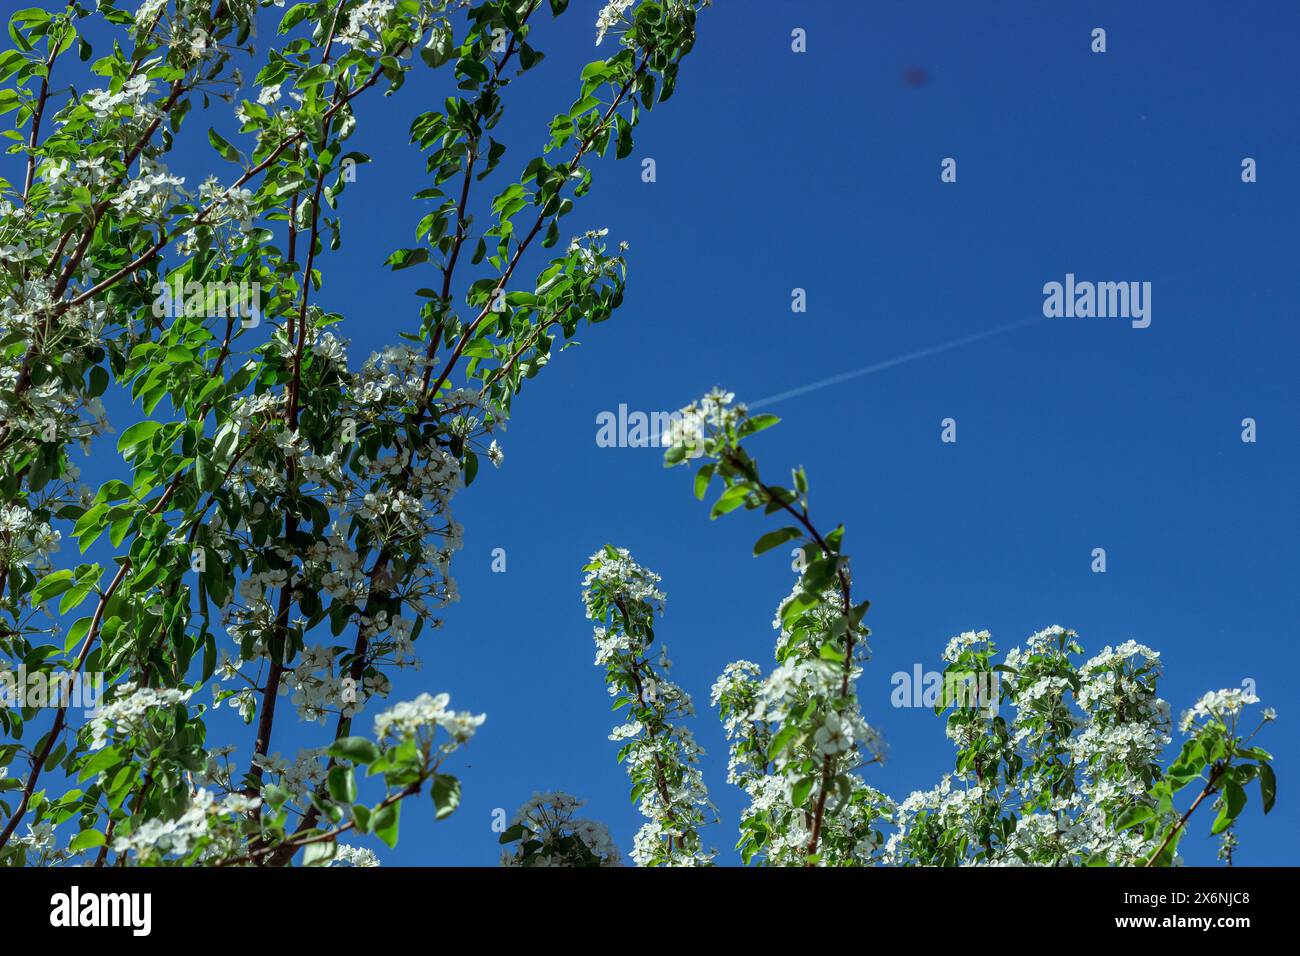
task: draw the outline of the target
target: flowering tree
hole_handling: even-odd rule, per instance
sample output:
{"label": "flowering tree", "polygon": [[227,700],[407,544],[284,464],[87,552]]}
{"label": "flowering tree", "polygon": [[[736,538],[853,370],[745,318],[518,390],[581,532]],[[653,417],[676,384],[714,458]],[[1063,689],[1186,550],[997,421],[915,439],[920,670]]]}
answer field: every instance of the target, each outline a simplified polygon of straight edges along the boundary
{"label": "flowering tree", "polygon": [[[934,788],[896,802],[866,782],[865,770],[883,759],[884,743],[862,714],[854,686],[868,658],[865,601],[854,603],[849,557],[842,550],[843,526],[823,532],[809,514],[807,477],[796,468],[789,488],[766,481],[743,441],[778,421],[771,415],[753,416],[718,389],[680,412],[664,459],[668,467],[699,460],[693,490],[702,500],[715,482],[721,486],[711,517],[744,508],[781,516],[788,524],[757,539],[754,555],[794,541],[801,571],[792,593],[778,605],[773,670],[743,659],[728,665],[711,690],[730,742],[728,782],[740,786],[750,800],[739,821],[742,859],[767,865],[1093,865],[1160,866],[1178,863],[1177,846],[1193,813],[1209,798],[1218,810],[1210,831],[1222,836],[1221,857],[1231,863],[1234,823],[1246,803],[1246,785],[1257,781],[1265,813],[1273,808],[1276,786],[1269,753],[1251,744],[1255,733],[1275,716],[1269,709],[1250,733],[1240,723],[1243,709],[1259,700],[1241,689],[1210,692],[1181,717],[1180,728],[1188,738],[1176,760],[1165,766],[1160,757],[1170,741],[1170,706],[1156,695],[1160,654],[1131,641],[1079,663],[1083,650],[1074,631],[1050,627],[1000,658],[988,632],[968,632],[950,640],[936,713],[947,713],[947,733],[958,749],[955,769]],[[672,722],[692,713],[689,696],[652,669],[648,648],[665,599],[656,574],[637,565],[626,551],[607,546],[587,564],[583,596],[615,707],[630,707],[631,722],[614,731],[648,822],[637,836],[633,858],[642,865],[691,865],[712,860],[699,849],[709,796],[696,766],[699,752],[688,730]],[[1177,809],[1178,794],[1199,783],[1200,789],[1185,811]],[[582,861],[551,854],[552,863],[582,866]],[[533,836],[538,855],[546,855],[545,837]]]}
{"label": "flowering tree", "polygon": [[[131,9],[72,1],[57,9],[23,9],[10,18],[11,47],[0,54],[0,111],[15,113],[25,171],[19,186],[0,181],[0,245],[4,245],[0,446],[0,676],[65,689],[74,678],[103,675],[107,702],[79,725],[65,696],[0,710],[0,862],[277,864],[373,861],[367,852],[340,847],[349,830],[396,842],[403,800],[428,791],[438,818],[455,811],[461,787],[448,762],[484,719],[452,708],[447,694],[425,695],[377,715],[372,736],[354,733],[367,703],[388,693],[390,671],[413,663],[415,641],[457,594],[449,565],[463,535],[449,508],[455,492],[475,479],[481,454],[500,464],[496,438],[516,395],[582,323],[608,319],[622,299],[626,264],[597,229],[561,245],[562,220],[592,185],[591,156],[627,156],[640,115],[671,95],[703,0],[614,0],[599,16],[597,41],[618,37],[609,56],[583,68],[574,104],[550,120],[546,149],[504,176],[505,145],[494,138],[509,85],[543,58],[533,33],[568,0],[316,0],[288,6],[267,49],[254,42],[259,10],[285,0],[144,0]],[[425,69],[446,80],[446,106],[414,115],[410,143],[427,157],[429,185],[417,194],[416,244],[387,258],[393,269],[424,267],[433,277],[400,340],[358,363],[348,356],[347,318],[329,309],[324,264],[342,240],[340,211],[365,155],[347,148],[377,87],[392,95]],[[200,132],[227,169],[191,189],[163,161],[213,98],[232,104],[240,135]],[[72,448],[107,452],[106,394],[139,407],[136,421],[117,424],[119,476],[93,488],[80,484]],[[318,746],[284,759],[271,747],[285,696],[300,719],[326,725]],[[209,740],[203,687],[252,725],[244,743]],[[84,93],[55,80],[74,50],[99,80]],[[67,539],[108,556],[97,563],[63,559]],[[113,40],[97,60],[85,36],[92,24]],[[524,255],[552,249],[536,275],[525,275]],[[474,183],[497,174],[489,203],[474,197]],[[383,783],[379,796],[361,794],[358,770]],[[256,89],[245,97],[244,62],[254,68]]]}
{"label": "flowering tree", "polygon": [[710,862],[714,852],[701,850],[699,830],[712,809],[698,764],[702,752],[681,720],[695,713],[691,696],[667,678],[672,664],[661,644],[657,665],[650,657],[655,612],[662,609],[664,596],[658,588],[659,577],[635,564],[628,553],[609,547],[592,557],[584,585],[584,599],[588,617],[604,623],[596,628],[597,664],[605,666],[607,686],[617,708],[628,707],[630,721],[614,729],[609,739],[623,743],[618,754],[633,783],[632,796],[649,820],[636,836],[632,857],[638,865],[698,865]]}
{"label": "flowering tree", "polygon": [[[1156,695],[1160,654],[1131,640],[1079,664],[1082,649],[1075,632],[1054,626],[1029,637],[1024,648],[1012,648],[996,665],[996,647],[987,631],[955,636],[943,654],[947,674],[1000,673],[1000,692],[994,708],[1007,703],[1015,709],[1011,721],[948,702],[947,733],[958,748],[956,770],[932,790],[913,794],[899,806],[886,856],[892,862],[947,866],[961,863],[1143,866],[1172,864],[1189,817],[1207,796],[1216,795],[1219,811],[1210,832],[1221,835],[1228,859],[1235,842],[1231,827],[1246,803],[1244,785],[1258,778],[1265,813],[1272,809],[1276,787],[1269,753],[1249,744],[1255,732],[1275,715],[1265,709],[1261,724],[1244,737],[1237,726],[1243,708],[1259,699],[1238,689],[1210,692],[1182,717],[1180,728],[1189,738],[1175,762],[1162,768],[1161,755],[1170,742],[1170,707]],[[1199,781],[1203,786],[1185,814],[1175,811],[1175,794]]]}
{"label": "flowering tree", "polygon": [[[544,149],[510,169],[497,132],[509,87],[543,58],[534,35],[568,0],[141,0],[62,1],[13,13],[0,63],[0,113],[13,113],[17,182],[0,181],[0,348],[0,692],[0,864],[373,865],[373,854],[341,842],[355,831],[395,844],[407,798],[428,793],[439,819],[459,806],[455,757],[485,720],[438,693],[385,707],[367,728],[357,722],[457,594],[450,563],[464,536],[450,504],[501,451],[498,440],[516,396],[582,324],[606,321],[622,303],[627,262],[596,228],[562,244],[562,221],[592,186],[592,156],[628,157],[642,113],[672,96],[704,0],[610,0],[597,16],[595,41],[611,54],[582,68],[573,105],[548,121]],[[773,423],[716,392],[684,410],[667,464],[698,461],[696,496],[722,485],[712,515],[760,508],[784,522],[758,540],[755,553],[797,542],[802,574],[777,611],[774,667],[734,662],[712,688],[731,746],[729,777],[750,799],[739,823],[742,859],[770,865],[949,864],[1172,864],[1192,813],[1210,800],[1229,860],[1247,785],[1257,781],[1266,811],[1275,799],[1271,758],[1238,721],[1254,696],[1233,690],[1207,695],[1181,721],[1188,740],[1173,764],[1160,762],[1170,731],[1155,652],[1131,643],[1084,661],[1074,633],[1053,627],[1000,659],[987,633],[956,637],[944,655],[948,672],[1002,674],[995,696],[942,697],[957,767],[938,787],[897,804],[866,782],[884,744],[864,717],[855,684],[868,659],[867,603],[856,597],[842,530],[814,522],[801,468],[786,488],[764,478],[743,441]],[[607,685],[626,719],[612,734],[646,820],[630,855],[640,865],[709,865],[715,819],[688,724],[695,712],[653,630],[664,600],[655,575],[608,547],[586,565],[585,599]],[[349,147],[369,101],[427,70],[448,83],[443,108],[413,113],[409,141],[425,157],[430,183],[415,196],[414,245],[393,250],[386,264],[431,275],[399,339],[358,362],[349,355],[346,317],[330,309],[325,264],[343,241],[342,210],[367,156]],[[621,856],[603,825],[577,816],[578,800],[556,792],[533,797],[502,836],[508,865],[618,865]],[[197,135],[224,169],[193,185],[166,165],[177,144]],[[285,758],[273,746],[289,705],[299,720],[323,726],[318,744]],[[108,686],[100,705],[80,722],[70,694],[82,679]],[[211,739],[213,706],[242,715],[246,738]],[[237,133],[227,136],[197,118],[215,102],[231,105]],[[100,456],[106,481],[82,484],[75,449]],[[1201,790],[1181,812],[1182,790]]]}
{"label": "flowering tree", "polygon": [[611,867],[620,865],[620,854],[605,825],[585,818],[575,818],[574,814],[584,803],[563,791],[535,795],[519,809],[510,827],[502,836],[501,842],[519,844],[502,852],[501,865],[509,867]]}

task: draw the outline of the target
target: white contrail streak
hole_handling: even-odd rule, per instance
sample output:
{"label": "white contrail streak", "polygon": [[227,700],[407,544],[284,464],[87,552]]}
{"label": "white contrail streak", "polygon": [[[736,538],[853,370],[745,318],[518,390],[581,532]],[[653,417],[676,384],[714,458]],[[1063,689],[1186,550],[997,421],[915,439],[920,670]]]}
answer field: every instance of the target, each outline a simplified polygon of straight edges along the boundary
{"label": "white contrail streak", "polygon": [[1041,317],[1034,317],[956,339],[949,342],[926,348],[792,389],[746,404],[752,409],[782,401],[923,358],[941,353],[1044,321]]}

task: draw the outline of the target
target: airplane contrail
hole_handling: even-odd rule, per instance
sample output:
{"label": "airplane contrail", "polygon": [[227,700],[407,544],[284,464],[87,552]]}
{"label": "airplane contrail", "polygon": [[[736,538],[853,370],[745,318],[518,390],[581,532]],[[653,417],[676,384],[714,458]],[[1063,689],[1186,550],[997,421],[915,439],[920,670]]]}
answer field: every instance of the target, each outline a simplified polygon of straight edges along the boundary
{"label": "airplane contrail", "polygon": [[756,408],[802,395],[866,375],[940,353],[1044,321],[1041,317],[1034,317],[994,328],[899,356],[779,393],[747,404],[749,408]]}

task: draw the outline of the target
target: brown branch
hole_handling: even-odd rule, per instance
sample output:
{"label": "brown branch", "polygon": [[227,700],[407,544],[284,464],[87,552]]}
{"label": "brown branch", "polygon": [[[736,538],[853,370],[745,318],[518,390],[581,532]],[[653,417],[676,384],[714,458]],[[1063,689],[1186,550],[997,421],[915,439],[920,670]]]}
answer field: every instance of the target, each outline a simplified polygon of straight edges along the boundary
{"label": "brown branch", "polygon": [[[439,302],[443,312],[431,336],[426,355],[427,363],[423,378],[424,391],[428,391],[432,370],[432,361],[440,342],[445,325],[446,315],[450,308],[450,294],[453,277],[463,245],[467,237],[467,219],[466,212],[478,151],[478,146],[483,132],[481,128],[474,139],[466,144],[468,157],[457,207],[455,232],[452,246],[447,262],[442,268],[443,280]],[[498,85],[505,66],[515,53],[517,35],[512,33],[509,43],[501,58],[496,64],[485,88],[486,94],[489,99]],[[538,7],[540,3],[533,3],[520,20],[521,30]]]}
{"label": "brown branch", "polygon": [[1227,768],[1227,764],[1220,762],[1213,767],[1204,788],[1189,808],[1167,834],[1157,850],[1142,866],[1151,868],[1161,856],[1174,838],[1185,826],[1191,816],[1204,800],[1215,792],[1215,784]]}
{"label": "brown branch", "polygon": [[[838,560],[838,555],[832,551],[825,539],[811,522],[805,508],[794,509],[777,490],[762,483],[754,467],[727,450],[733,465],[743,472],[766,496],[771,502],[775,502],[801,525],[813,541],[829,559]],[[848,697],[849,677],[852,669],[855,638],[854,629],[851,624],[851,586],[847,573],[837,566],[837,576],[843,604],[843,612],[846,622],[846,650],[839,698],[844,701]],[[832,755],[824,755],[820,788],[814,811],[812,832],[806,853],[811,856],[817,852],[823,824],[825,807],[835,760]]]}
{"label": "brown branch", "polygon": [[[664,765],[657,750],[652,750],[655,783],[664,807],[666,818],[676,824],[677,818],[673,811]],[[647,707],[640,672],[640,665],[633,654],[630,672],[635,684],[638,702],[643,709]],[[625,621],[625,630],[630,629],[632,622],[630,614],[623,600],[619,597],[615,599],[615,603],[622,613]],[[651,742],[657,742],[657,728],[647,721],[647,734]],[[668,839],[668,849],[670,853],[674,850],[675,840],[671,834]]]}
{"label": "brown branch", "polygon": [[[277,854],[287,850],[289,859],[299,849],[312,844],[334,840],[339,836],[356,828],[355,819],[333,830],[299,838],[298,832],[286,842],[272,846],[259,847],[241,856],[226,859],[210,864],[217,867],[227,867],[255,861],[266,855]],[[409,796],[419,794],[424,780],[420,780],[389,796],[374,808],[377,811],[393,805]]]}
{"label": "brown branch", "polygon": [[[457,208],[456,229],[451,252],[444,268],[441,301],[444,309],[448,307],[451,285],[461,249],[466,238],[466,214],[477,155],[476,140],[470,147]],[[370,594],[360,616],[374,618],[381,595],[388,592],[375,586],[386,572],[393,555],[386,544],[381,550],[370,573]],[[368,641],[360,624],[348,675],[355,685],[360,685],[365,670]],[[487,84],[489,93],[495,88],[506,64],[516,51],[516,36],[512,34],[510,42]],[[432,360],[441,338],[443,323],[441,319],[430,340],[426,356],[428,362],[422,384],[427,390],[432,370]],[[312,829],[319,818],[319,811],[314,805],[306,809],[295,834]],[[291,843],[277,848],[269,863],[274,866],[288,863],[296,849]],[[335,742],[347,735],[351,728],[351,718],[340,713],[334,735]],[[408,418],[408,424],[415,424],[422,420],[424,412],[422,408]],[[521,28],[540,4],[535,3],[525,13],[520,22]],[[331,758],[327,769],[334,766],[335,761]]]}
{"label": "brown branch", "polygon": [[[42,769],[65,725],[67,708],[66,704],[56,712],[54,724],[34,762],[19,804],[0,833],[0,848],[4,847],[27,810]],[[180,230],[176,228],[130,264],[79,295],[64,301],[49,312],[43,325],[43,335],[63,312],[92,298],[124,277],[132,274],[158,254]],[[115,578],[101,597],[74,667],[74,673],[80,672],[99,633],[106,606],[130,571],[133,560],[128,556],[123,561]],[[100,220],[112,200],[105,199],[92,208],[91,221],[57,280],[53,297],[61,299],[73,274],[84,256]],[[109,187],[110,192],[118,186],[185,88],[178,78],[159,114],[124,158],[124,170]],[[232,189],[238,188],[271,165],[291,145],[304,137],[305,131],[288,138],[277,146],[263,161],[243,174]],[[382,72],[376,69],[365,82],[349,93],[340,85],[333,104],[321,117],[326,123],[335,112],[377,81]],[[259,727],[259,743],[263,754],[269,738],[270,719],[273,714],[278,679],[267,683],[272,692]],[[312,248],[304,281],[302,313],[305,317],[313,254],[318,231],[318,203],[313,207]],[[18,396],[31,387],[31,361],[36,351],[35,341],[24,360],[15,392]],[[179,472],[148,514],[155,515],[162,511],[179,485],[183,472]],[[281,596],[277,627],[287,623],[286,597],[293,593],[287,585]],[[327,63],[339,12],[346,0],[339,0],[323,62]],[[191,224],[202,222],[219,203],[219,198],[208,205]],[[289,416],[296,431],[296,387],[290,405]],[[51,269],[65,246],[71,232],[63,237],[51,263]],[[316,195],[319,200],[325,172],[323,168],[317,180]],[[303,340],[301,333],[296,358],[300,364]],[[228,350],[224,345],[217,366],[218,370]],[[288,515],[285,523],[296,522],[296,516]],[[218,5],[216,17],[224,10],[224,3]]]}
{"label": "brown branch", "polygon": [[[4,847],[27,809],[42,769],[66,723],[67,704],[63,704],[56,713],[55,720],[38,757],[34,761],[19,804],[0,833],[0,848]],[[72,670],[74,674],[80,672],[100,631],[107,604],[116,592],[134,564],[130,555],[124,558],[117,574],[99,600],[86,636]],[[178,471],[158,499],[146,514],[151,517],[162,514],[180,485],[185,471]],[[227,351],[225,345],[214,369],[214,375],[219,373]],[[227,478],[246,449],[247,446],[234,457],[226,473]],[[205,414],[211,403],[203,407],[201,414]]]}
{"label": "brown branch", "polygon": [[[297,338],[292,361],[292,377],[287,391],[284,423],[289,432],[297,433],[302,364],[307,332],[307,319],[315,258],[319,241],[319,207],[327,165],[321,161],[315,180],[306,259],[304,267],[296,326],[291,314],[287,332],[290,342]],[[279,597],[275,627],[286,643],[277,656],[268,646],[271,662],[262,692],[262,700],[254,746],[254,757],[267,755],[269,748],[280,684],[285,667],[288,638],[288,621],[293,602],[294,583],[292,562]],[[294,194],[290,211],[290,261],[296,262],[298,196]],[[338,0],[321,63],[328,63],[338,19],[344,0]],[[297,466],[291,455],[286,458],[286,486],[293,495],[297,490]],[[291,509],[285,515],[285,538],[290,541],[297,535],[298,517]],[[264,774],[262,767],[253,762],[249,772],[257,784],[249,788],[250,795],[255,794]],[[336,87],[331,111],[348,100],[347,90],[340,82]]]}
{"label": "brown branch", "polygon": [[[4,847],[27,810],[40,775],[65,725],[68,703],[63,703],[57,710],[52,728],[45,737],[39,754],[34,755],[32,766],[19,803],[0,833],[0,848]],[[131,560],[128,556],[123,562],[114,578],[99,600],[89,628],[75,663],[73,673],[79,673],[99,632],[107,605],[131,569]]]}
{"label": "brown branch", "polygon": [[[122,279],[138,271],[159,255],[178,235],[196,225],[201,225],[222,200],[218,198],[201,210],[195,218],[175,227],[160,240],[134,260],[83,292],[66,301],[63,310],[83,304],[114,285]],[[238,178],[226,192],[241,188],[248,182],[271,166],[287,148],[303,139],[305,135],[304,131],[288,137],[276,146],[268,156]],[[375,84],[382,75],[382,71],[377,70],[364,82],[345,97],[343,101],[332,106],[322,115],[322,122],[328,121],[338,109]]]}
{"label": "brown branch", "polygon": [[[472,339],[474,333],[491,311],[494,300],[511,278],[522,256],[535,238],[547,218],[544,205],[534,224],[524,239],[517,245],[505,271],[488,297],[487,303],[463,333],[449,358],[444,370],[431,387],[426,388],[421,405],[422,414],[451,373],[462,353]],[[575,172],[581,160],[600,134],[608,125],[613,115],[647,67],[650,59],[646,56],[620,90],[598,123],[581,143],[575,155],[567,166],[568,178]]]}
{"label": "brown branch", "polygon": [[[44,63],[45,71],[43,76],[36,106],[33,113],[33,123],[29,139],[29,149],[22,200],[25,207],[28,203],[31,189],[33,184],[36,164],[36,149],[38,145],[40,128],[48,96],[50,75],[59,54],[59,49],[63,41],[63,35],[61,31],[56,41],[52,36],[47,41],[50,45],[50,51]],[[69,0],[67,9],[73,9],[76,0]]]}

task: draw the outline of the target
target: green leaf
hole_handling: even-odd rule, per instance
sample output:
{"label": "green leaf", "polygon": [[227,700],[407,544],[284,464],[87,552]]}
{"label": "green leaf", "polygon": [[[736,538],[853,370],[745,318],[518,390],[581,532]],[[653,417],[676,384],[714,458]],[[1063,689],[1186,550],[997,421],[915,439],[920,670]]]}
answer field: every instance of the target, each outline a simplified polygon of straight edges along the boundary
{"label": "green leaf", "polygon": [[308,16],[316,4],[303,2],[296,4],[287,10],[282,19],[279,29],[280,34],[286,33]]}
{"label": "green leaf", "polygon": [[73,535],[81,544],[82,552],[101,533],[107,522],[107,514],[110,508],[105,504],[98,504],[86,511],[77,521],[73,530]]}
{"label": "green leaf", "polygon": [[838,663],[844,663],[846,654],[832,643],[828,642],[820,646],[819,651],[819,656],[821,659]]}
{"label": "green leaf", "polygon": [[111,745],[90,756],[78,771],[78,782],[83,782],[118,764],[122,756],[115,746]]}
{"label": "green leaf", "polygon": [[1234,780],[1229,779],[1224,781],[1222,795],[1222,805],[1218,816],[1211,829],[1212,835],[1216,835],[1226,830],[1240,813],[1246,802],[1246,795],[1241,786]]}
{"label": "green leaf", "polygon": [[59,605],[59,613],[64,614],[81,604],[94,588],[98,581],[93,578],[83,578],[75,586],[64,593]]}
{"label": "green leaf", "polygon": [[328,756],[347,759],[358,765],[370,765],[379,759],[381,755],[379,748],[371,741],[363,737],[352,736],[342,738],[334,742],[328,749]]}
{"label": "green leaf", "polygon": [[228,422],[217,429],[215,436],[212,455],[212,464],[223,471],[228,465],[236,446],[239,436],[239,427],[237,423]]}
{"label": "green leaf", "polygon": [[443,774],[435,774],[432,781],[431,794],[436,810],[435,819],[442,819],[454,812],[459,805],[461,797],[461,785],[459,780],[454,776]]}
{"label": "green leaf", "polygon": [[233,162],[239,162],[239,154],[235,147],[227,141],[211,127],[208,132],[208,138],[210,143],[224,159]]}
{"label": "green leaf", "polygon": [[1153,819],[1156,815],[1152,807],[1139,805],[1130,808],[1121,815],[1116,824],[1116,829],[1121,831],[1141,824],[1148,820]]}
{"label": "green leaf", "polygon": [[738,429],[738,435],[743,438],[771,427],[779,423],[780,419],[776,415],[766,414],[762,414],[745,419]]}
{"label": "green leaf", "polygon": [[93,619],[90,615],[79,619],[72,625],[65,640],[65,654],[71,654],[78,647],[88,632]]}
{"label": "green leaf", "polygon": [[782,612],[782,624],[785,629],[792,630],[794,621],[811,608],[819,604],[816,596],[810,595],[805,592],[801,592],[789,600]]}
{"label": "green leaf", "polygon": [[516,823],[510,827],[499,836],[499,844],[506,844],[520,839],[528,832],[522,823]]}
{"label": "green leaf", "polygon": [[436,69],[444,64],[450,59],[452,52],[452,35],[450,27],[440,26],[434,28],[428,42],[421,50],[421,57],[425,64],[431,68]]}
{"label": "green leaf", "polygon": [[384,262],[395,271],[401,270],[429,260],[429,251],[424,248],[414,248],[412,249],[400,249],[391,254]]}
{"label": "green leaf", "polygon": [[215,486],[217,473],[208,457],[201,454],[196,456],[195,465],[196,478],[199,488],[205,491],[210,490]]}
{"label": "green leaf", "polygon": [[90,370],[89,377],[89,392],[92,397],[97,397],[103,394],[109,383],[109,377],[107,371],[101,366],[95,366]]}
{"label": "green leaf", "polygon": [[1268,813],[1274,805],[1276,793],[1276,780],[1274,772],[1269,764],[1261,763],[1257,767],[1264,812]]}
{"label": "green leaf", "polygon": [[793,786],[791,802],[794,807],[802,807],[805,803],[813,787],[815,780],[815,776],[806,776],[797,781]]}
{"label": "green leaf", "polygon": [[835,578],[838,567],[838,559],[823,557],[810,563],[805,570],[802,579],[802,587],[804,591],[813,594],[819,593]]}
{"label": "green leaf", "polygon": [[740,483],[728,488],[713,506],[710,513],[710,518],[712,519],[731,512],[741,505],[749,497],[750,489],[746,483]]}
{"label": "green leaf", "polygon": [[391,848],[397,845],[401,801],[399,801],[382,808],[378,808],[374,811],[371,822],[373,832]]}
{"label": "green leaf", "polygon": [[694,493],[697,500],[703,500],[716,467],[712,462],[701,467],[694,479]]}
{"label": "green leaf", "polygon": [[149,440],[163,427],[162,423],[147,420],[135,424],[127,428],[120,436],[117,447],[119,452],[124,452]]}
{"label": "green leaf", "polygon": [[69,569],[62,569],[46,576],[31,592],[31,605],[38,605],[62,593],[72,587],[73,581],[73,571]]}
{"label": "green leaf", "polygon": [[773,739],[769,747],[767,756],[769,761],[773,759],[785,750],[801,731],[797,725],[792,724],[784,727]]}
{"label": "green leaf", "polygon": [[70,841],[68,848],[70,852],[79,852],[83,850],[104,845],[106,841],[105,834],[95,830],[86,830],[81,832]]}
{"label": "green leaf", "polygon": [[351,767],[335,766],[330,769],[328,776],[328,790],[332,799],[341,803],[350,804],[356,801],[356,788],[354,774]]}
{"label": "green leaf", "polygon": [[323,866],[333,859],[337,852],[337,842],[331,839],[308,844],[304,849],[303,866]]}
{"label": "green leaf", "polygon": [[136,516],[130,513],[128,513],[110,522],[110,540],[114,547],[118,547],[124,539],[134,521]]}
{"label": "green leaf", "polygon": [[756,557],[787,541],[801,537],[801,532],[796,528],[792,526],[775,530],[762,535],[754,545],[753,553]]}
{"label": "green leaf", "polygon": [[25,61],[23,54],[17,50],[7,50],[0,54],[0,80],[6,79],[19,69]]}

